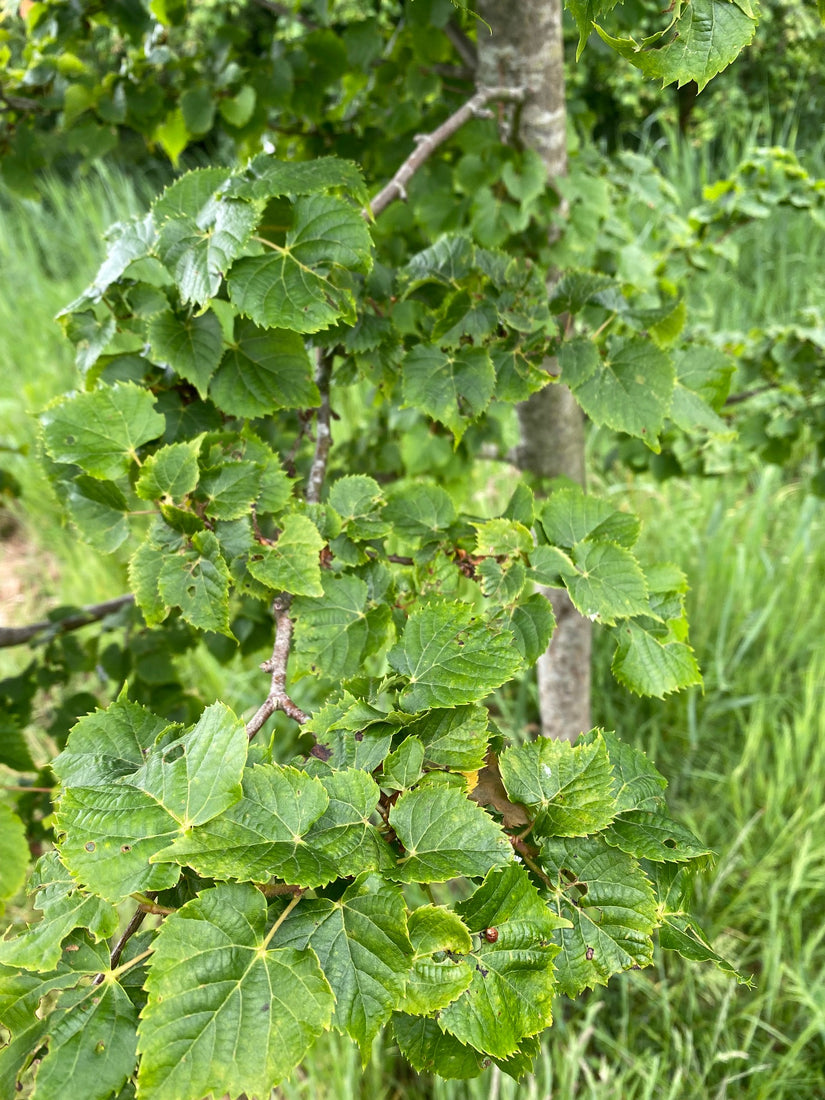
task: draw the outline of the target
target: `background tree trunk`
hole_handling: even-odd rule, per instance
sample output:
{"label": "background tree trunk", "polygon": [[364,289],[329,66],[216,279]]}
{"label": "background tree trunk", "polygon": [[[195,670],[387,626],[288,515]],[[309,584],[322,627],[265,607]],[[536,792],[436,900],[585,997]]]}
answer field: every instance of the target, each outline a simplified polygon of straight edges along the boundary
{"label": "background tree trunk", "polygon": [[[505,5],[499,0],[479,0],[478,11],[491,30],[480,25],[478,33],[479,60],[478,74],[481,84],[525,87],[527,94],[522,106],[510,109],[505,124],[505,139],[514,138],[536,150],[542,156],[551,180],[567,172],[567,140],[561,0],[511,0]],[[543,736],[572,740],[590,727],[590,687],[591,623],[577,613],[564,590],[548,590],[558,624],[550,647],[538,662],[539,701]],[[519,468],[543,478],[566,477],[584,486],[584,417],[566,386],[550,384],[518,408],[521,438],[518,454]],[[554,373],[555,361],[547,362],[548,373]]]}

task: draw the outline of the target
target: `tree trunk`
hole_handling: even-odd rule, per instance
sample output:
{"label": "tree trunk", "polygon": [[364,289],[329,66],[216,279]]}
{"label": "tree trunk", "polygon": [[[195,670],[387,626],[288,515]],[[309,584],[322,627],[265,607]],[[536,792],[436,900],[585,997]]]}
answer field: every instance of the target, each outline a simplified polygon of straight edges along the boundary
{"label": "tree trunk", "polygon": [[[567,172],[566,119],[561,0],[511,0],[505,5],[499,0],[479,0],[478,11],[490,29],[478,27],[479,79],[481,84],[525,87],[527,99],[518,111],[511,108],[506,127],[518,126],[518,134],[506,133],[505,138],[516,138],[541,154],[551,180]],[[558,624],[549,648],[537,664],[542,735],[571,741],[590,726],[590,683],[591,623],[577,613],[564,590],[547,590]],[[552,384],[535,394],[518,409],[521,437],[518,453],[519,468],[543,478],[566,477],[584,486],[584,425],[582,413],[566,386]],[[546,364],[549,374],[555,373],[556,365],[552,360]]]}

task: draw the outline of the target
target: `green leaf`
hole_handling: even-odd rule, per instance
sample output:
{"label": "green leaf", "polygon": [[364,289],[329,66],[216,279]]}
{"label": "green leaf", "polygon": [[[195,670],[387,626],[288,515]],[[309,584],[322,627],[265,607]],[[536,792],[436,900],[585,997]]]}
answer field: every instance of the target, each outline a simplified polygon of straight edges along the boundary
{"label": "green leaf", "polygon": [[413,714],[433,707],[446,707],[479,701],[514,676],[521,666],[522,659],[511,633],[474,616],[471,607],[459,604],[427,606],[414,612],[407,621],[401,640],[387,655],[390,665],[410,682],[400,695],[401,709]]}
{"label": "green leaf", "polygon": [[[594,422],[643,439],[650,448],[659,452],[658,436],[671,405],[675,379],[675,372],[669,356],[650,341],[634,337],[610,341],[606,357],[602,359],[594,346],[585,340],[579,339],[563,343],[559,351],[559,361],[562,367],[562,378],[571,388],[577,401]],[[723,1],[731,7],[730,0]]]}
{"label": "green leaf", "polygon": [[302,729],[314,735],[318,753],[332,769],[341,769],[352,767],[372,772],[381,764],[390,747],[395,727],[387,724],[385,714],[370,707],[347,692],[342,692],[333,699],[328,699],[324,706],[314,713]]}
{"label": "green leaf", "polygon": [[129,585],[148,625],[152,626],[162,622],[168,613],[168,607],[159,592],[159,578],[167,558],[167,551],[154,543],[151,533],[130,558],[128,570]]}
{"label": "green leaf", "polygon": [[179,501],[195,489],[199,479],[198,458],[201,442],[200,438],[162,447],[148,457],[142,467],[134,490],[141,499],[152,500],[166,499]]}
{"label": "green leaf", "polygon": [[142,1056],[138,1077],[139,1094],[146,1100],[200,1100],[207,1095],[265,1095],[304,1059],[317,1036],[330,1025],[335,999],[313,951],[268,947],[266,898],[255,888],[247,885],[222,885],[205,892],[166,919],[157,935],[147,986],[149,999],[140,1021],[138,1050]]}
{"label": "green leaf", "polygon": [[180,607],[183,618],[198,629],[214,631],[232,637],[229,627],[229,572],[221,554],[218,540],[212,532],[205,531],[194,534],[189,548],[178,554],[166,557],[158,577],[158,592],[167,605]]}
{"label": "green leaf", "polygon": [[[615,288],[617,284],[612,277],[595,272],[585,271],[568,271],[555,287],[550,302],[550,308],[554,314],[565,313],[576,314],[605,290]],[[568,0],[567,7],[575,19],[581,36],[577,53],[578,58],[592,29],[592,22],[596,6],[601,0]],[[614,6],[619,0],[606,0],[610,7]]]}
{"label": "green leaf", "polygon": [[440,538],[456,518],[455,508],[449,495],[442,487],[423,483],[414,483],[391,489],[383,517],[392,525],[394,532],[402,538],[429,541]]}
{"label": "green leaf", "polygon": [[225,353],[210,388],[210,398],[219,408],[233,416],[246,417],[263,417],[281,408],[309,408],[319,405],[320,396],[312,375],[312,366],[303,340],[297,333],[275,328],[263,329],[242,317],[235,320],[234,342]]}
{"label": "green leaf", "polygon": [[294,207],[295,218],[283,246],[273,244],[264,255],[239,260],[233,267],[228,280],[230,297],[239,310],[262,328],[282,328],[301,333],[314,333],[340,319],[350,324],[355,322],[355,306],[351,291],[334,284],[329,273],[339,269],[368,271],[371,261],[371,242],[366,224],[354,208],[335,198],[317,195],[296,200]]}
{"label": "green leaf", "polygon": [[321,572],[319,554],[326,543],[314,523],[305,516],[293,512],[282,519],[282,529],[275,546],[260,547],[260,553],[250,558],[247,567],[252,576],[273,590],[283,591],[302,596],[319,597],[324,595],[324,587],[321,582]]}
{"label": "green leaf", "polygon": [[381,794],[373,779],[363,771],[347,770],[318,779],[296,769],[272,765],[260,765],[245,773],[242,800],[203,827],[189,831],[172,846],[157,855],[156,862],[174,861],[189,865],[206,877],[227,878],[264,882],[274,875],[296,885],[319,887],[341,876],[354,875],[378,866],[377,834],[368,821]]}
{"label": "green leaf", "polygon": [[446,425],[459,442],[471,420],[477,418],[488,406],[495,388],[495,370],[487,352],[484,348],[464,347],[448,351],[420,344],[407,353],[402,366],[404,406],[419,409],[432,418]]}
{"label": "green leaf", "polygon": [[614,38],[597,25],[596,29],[601,38],[650,78],[662,81],[662,86],[676,82],[678,88],[691,81],[696,81],[699,91],[716,75],[730,64],[753,37],[756,29],[756,20],[745,13],[739,5],[728,0],[693,0],[680,7],[680,17],[674,21],[673,34],[663,46],[659,35],[651,48],[638,44],[631,38]]}
{"label": "green leaf", "polygon": [[250,84],[244,84],[234,97],[219,99],[218,108],[221,115],[229,125],[239,128],[244,127],[250,120],[255,109],[257,98],[256,89]]}
{"label": "green leaf", "polygon": [[644,752],[621,740],[612,732],[595,730],[583,735],[582,740],[589,743],[600,740],[606,745],[613,774],[613,790],[617,813],[638,809],[653,810],[659,809],[663,803],[662,793],[668,784],[648,759]]}
{"label": "green leaf", "polygon": [[623,623],[617,633],[618,646],[611,667],[617,680],[632,691],[638,694],[662,698],[674,691],[701,683],[702,679],[693,651],[688,644],[666,633],[661,637],[636,622]]}
{"label": "green leaf", "polygon": [[583,539],[611,541],[627,548],[632,547],[637,540],[640,528],[639,519],[631,513],[616,511],[609,502],[585,493],[576,485],[554,491],[538,512],[538,519],[549,543],[570,550]]}
{"label": "green leaf", "polygon": [[516,644],[526,664],[531,667],[547,649],[556,626],[556,622],[552,607],[548,599],[540,593],[535,593],[526,600],[514,607],[508,621],[508,625],[514,636]]}
{"label": "green leaf", "polygon": [[411,913],[408,923],[409,936],[414,952],[411,971],[404,998],[400,1006],[401,1010],[412,1015],[428,1015],[442,1009],[467,989],[472,980],[472,971],[468,962],[454,956],[470,954],[473,944],[468,929],[455,913],[445,908],[431,905],[419,907]]}
{"label": "green leaf", "polygon": [[617,618],[624,618],[649,612],[648,591],[646,581],[635,557],[627,550],[611,542],[593,542],[586,539],[573,547],[570,558],[573,568],[564,568],[562,575],[572,601],[582,615],[609,625],[614,624]]}
{"label": "green leaf", "polygon": [[[159,258],[175,278],[182,301],[201,304],[217,296],[223,279],[233,262],[243,251],[258,222],[260,213],[258,205],[213,194],[194,217],[189,210],[171,217],[160,225],[157,249]],[[156,219],[169,203],[170,197],[166,193],[155,208]]]}
{"label": "green leaf", "polygon": [[106,940],[117,930],[118,914],[112,905],[96,897],[82,893],[60,862],[56,852],[49,852],[38,861],[29,885],[31,892],[38,891],[35,907],[42,910],[43,916],[39,922],[28,926],[26,931],[13,938],[0,942],[0,965],[34,971],[46,972],[57,967],[61,958],[63,941],[76,929],[83,929],[97,940]]}
{"label": "green leaf", "polygon": [[292,608],[296,616],[295,653],[302,667],[316,670],[325,677],[336,679],[353,676],[361,672],[361,661],[369,631],[366,616],[368,589],[365,581],[353,576],[322,576],[323,598],[311,601],[303,596],[293,602]]}
{"label": "green leaf", "polygon": [[205,399],[211,378],[217,369],[224,351],[224,340],[220,323],[215,313],[209,310],[199,314],[167,310],[149,319],[148,336],[154,358],[161,363],[166,363],[180,376],[195,386],[201,399]]}
{"label": "green leaf", "polygon": [[676,425],[688,431],[697,428],[720,434],[733,434],[733,425],[718,415],[716,408],[722,405],[728,394],[733,367],[729,358],[717,349],[693,345],[676,353],[675,358],[677,379],[670,416]]}
{"label": "green leaf", "polygon": [[478,1053],[452,1036],[441,1031],[436,1020],[421,1016],[412,1016],[396,1013],[393,1019],[393,1032],[401,1052],[418,1073],[435,1073],[446,1079],[466,1079],[479,1076],[484,1068],[484,1061]]}
{"label": "green leaf", "polygon": [[424,748],[420,740],[408,732],[406,736],[397,749],[386,757],[383,763],[381,782],[382,786],[389,789],[403,790],[411,786],[420,778],[423,769],[424,755]]}
{"label": "green leaf", "polygon": [[482,877],[493,867],[502,865],[512,859],[512,849],[506,836],[488,814],[458,790],[423,788],[407,792],[400,797],[390,811],[389,820],[404,848],[405,854],[399,861],[394,877],[409,882],[442,882],[459,876]]}
{"label": "green leaf", "polygon": [[83,475],[79,475],[66,486],[66,507],[72,521],[82,539],[105,553],[113,553],[128,537],[130,532],[129,523],[126,513],[129,508],[126,498],[116,484]]}
{"label": "green leaf", "polygon": [[661,812],[646,810],[630,810],[616,817],[604,834],[607,843],[633,856],[657,862],[684,862],[698,859],[707,866],[713,853],[698,840],[690,830]]}
{"label": "green leaf", "polygon": [[407,933],[404,899],[399,889],[372,873],[356,878],[338,901],[319,898],[302,902],[284,924],[277,943],[313,949],[336,997],[332,1026],[347,1033],[359,1043],[363,1054],[368,1056],[370,1043],[402,998],[412,957],[412,948]]}
{"label": "green leaf", "polygon": [[135,218],[129,221],[114,223],[106,233],[108,247],[106,256],[98,271],[92,284],[86,289],[81,297],[61,311],[60,317],[66,316],[87,305],[99,301],[111,285],[119,280],[126,271],[130,264],[149,255],[153,247],[155,239],[155,230],[154,219],[150,213]]}
{"label": "green leaf", "polygon": [[741,973],[726,959],[711,948],[702,932],[694,922],[676,914],[667,914],[659,933],[660,946],[664,949],[677,951],[683,958],[695,962],[713,962],[719,970],[736,978],[738,983],[749,987],[753,986],[753,979]]}
{"label": "green leaf", "polygon": [[473,967],[472,982],[469,989],[440,1013],[438,1022],[442,1028],[481,1052],[505,1059],[518,1050],[522,1039],[550,1027],[555,986],[553,961],[560,949],[551,939],[564,924],[544,903],[523,868],[514,864],[504,869],[492,871],[474,894],[456,907],[466,926],[478,936],[470,961]]}
{"label": "green leaf", "polygon": [[141,445],[162,435],[166,419],[155,411],[155,398],[151,392],[130,382],[64,398],[41,415],[47,452],[58,462],[76,464],[94,477],[111,480],[127,475]]}
{"label": "green leaf", "polygon": [[216,703],[205,709],[193,728],[174,740],[164,739],[163,749],[157,745],[147,755],[141,767],[122,777],[122,781],[143,791],[155,799],[185,830],[207,822],[241,799],[241,779],[246,759],[248,741],[244,724],[224,704]]}
{"label": "green leaf", "polygon": [[[29,851],[24,824],[20,819],[8,806],[0,804],[0,912],[3,901],[14,896],[23,885],[29,861]],[[3,962],[3,952],[4,944],[0,942],[0,963]]]}
{"label": "green leaf", "polygon": [[252,505],[260,493],[261,483],[261,473],[258,465],[250,460],[235,459],[203,470],[198,488],[198,500],[205,498],[205,514],[218,520],[230,521],[247,517],[251,511]]}
{"label": "green leaf", "polygon": [[382,537],[390,532],[392,526],[380,515],[383,504],[383,496],[380,486],[373,478],[362,475],[351,475],[337,479],[331,487],[328,501],[341,518],[342,528],[349,538],[366,540]]}
{"label": "green leaf", "polygon": [[355,163],[335,157],[323,157],[301,162],[275,160],[270,154],[260,154],[252,159],[233,179],[231,187],[232,193],[257,199],[268,199],[288,194],[303,195],[334,190],[343,190],[349,192],[362,204],[368,201],[361,170]]}
{"label": "green leaf", "polygon": [[48,1051],[39,1063],[36,1081],[36,1096],[41,1100],[64,1100],[68,1081],[89,1100],[109,1100],[133,1073],[136,1059],[136,1039],[137,1011],[123,988],[115,980],[106,980],[99,986],[90,985],[62,993],[47,1020]]}
{"label": "green leaf", "polygon": [[657,923],[656,899],[650,883],[636,860],[608,846],[600,836],[580,839],[551,838],[542,841],[541,865],[555,886],[557,912],[570,920],[572,927],[556,933],[563,950],[556,963],[560,990],[569,996],[576,996],[584,989],[606,984],[611,975],[638,966],[643,968],[652,962],[652,933]]}
{"label": "green leaf", "polygon": [[616,811],[613,789],[613,777],[605,742],[599,739],[587,744],[573,746],[568,742],[541,738],[537,741],[506,749],[499,759],[502,780],[510,798],[531,808],[535,814],[535,828],[538,833],[554,836],[582,836],[603,830],[612,820]]}
{"label": "green leaf", "polygon": [[424,745],[425,759],[433,764],[459,771],[472,771],[483,767],[489,737],[487,709],[481,706],[461,706],[449,709],[431,709],[406,727],[406,736],[414,737]]}
{"label": "green leaf", "polygon": [[64,787],[81,786],[88,787],[109,785],[121,777],[130,775],[143,765],[146,755],[162,735],[176,736],[180,726],[156,715],[139,705],[121,697],[103,710],[98,710],[80,719],[70,732],[65,748],[52,763],[52,768]]}

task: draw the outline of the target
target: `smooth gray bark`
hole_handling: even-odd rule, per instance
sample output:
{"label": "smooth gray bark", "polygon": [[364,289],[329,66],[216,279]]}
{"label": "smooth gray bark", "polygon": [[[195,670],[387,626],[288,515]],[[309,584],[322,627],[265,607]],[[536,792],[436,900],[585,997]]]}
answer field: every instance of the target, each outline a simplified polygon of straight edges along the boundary
{"label": "smooth gray bark", "polygon": [[[478,27],[479,82],[485,85],[522,86],[526,91],[524,104],[509,109],[504,122],[505,140],[516,140],[535,149],[542,156],[551,181],[567,171],[566,119],[561,0],[479,0],[478,12],[490,28]],[[537,664],[542,735],[571,741],[590,726],[590,685],[591,623],[577,613],[564,590],[548,590],[558,624],[549,648]],[[565,386],[551,383],[518,408],[521,438],[517,456],[520,468],[543,478],[566,477],[584,486],[584,416]],[[548,373],[554,373],[555,362],[547,362]]]}

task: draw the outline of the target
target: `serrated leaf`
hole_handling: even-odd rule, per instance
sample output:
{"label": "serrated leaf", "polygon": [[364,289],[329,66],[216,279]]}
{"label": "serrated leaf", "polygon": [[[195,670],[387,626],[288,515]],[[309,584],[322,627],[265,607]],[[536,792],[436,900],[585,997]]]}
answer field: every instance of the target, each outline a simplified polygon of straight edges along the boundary
{"label": "serrated leaf", "polygon": [[[658,436],[671,405],[675,379],[675,372],[669,356],[650,341],[635,337],[611,341],[605,359],[600,358],[594,346],[586,351],[586,341],[563,342],[559,352],[563,380],[569,385],[577,401],[594,422],[643,439],[655,452],[659,450]],[[585,357],[580,364],[578,355]]]}
{"label": "serrated leaf", "polygon": [[356,210],[342,201],[326,196],[316,195],[295,200],[294,221],[282,246],[273,244],[264,255],[240,260],[234,265],[228,279],[230,298],[239,310],[262,328],[282,328],[301,333],[317,332],[340,319],[352,324],[355,319],[354,300],[351,291],[335,284],[328,273],[337,269],[368,271],[371,260],[371,242],[367,227]]}
{"label": "serrated leaf", "polygon": [[644,967],[652,962],[652,933],[657,923],[656,899],[650,883],[636,860],[608,846],[600,836],[579,839],[543,839],[541,847],[541,865],[555,886],[557,912],[571,921],[572,927],[555,934],[563,949],[556,962],[560,990],[572,998],[584,989],[606,984],[611,975],[637,966]]}
{"label": "serrated leaf", "polygon": [[402,537],[427,541],[440,537],[455,520],[456,516],[455,508],[449,494],[440,486],[418,483],[407,485],[390,491],[388,503],[384,511],[384,518],[391,523],[395,532]]}
{"label": "serrated leaf", "polygon": [[648,759],[645,753],[618,738],[613,732],[594,730],[584,735],[582,739],[588,743],[601,738],[607,748],[613,775],[613,790],[617,813],[638,809],[655,810],[663,805],[662,793],[667,786],[667,782]]}
{"label": "serrated leaf", "polygon": [[206,398],[210,380],[217,369],[224,351],[224,341],[220,321],[210,309],[200,314],[180,313],[167,310],[151,318],[148,327],[148,336],[153,355],[159,362],[166,363],[180,376],[194,385],[202,399]]}
{"label": "serrated leaf", "polygon": [[412,957],[412,948],[407,933],[404,899],[399,889],[374,874],[358,876],[338,902],[320,898],[303,902],[283,925],[277,943],[313,949],[336,997],[332,1026],[347,1033],[359,1043],[363,1055],[369,1053],[369,1045],[402,997]]}
{"label": "serrated leaf", "polygon": [[59,860],[56,852],[50,852],[39,859],[30,883],[30,891],[38,891],[35,907],[42,910],[42,918],[14,938],[0,942],[0,965],[43,972],[56,968],[61,958],[63,941],[76,929],[87,930],[96,940],[107,939],[117,930],[118,914],[112,905],[102,899],[82,893]]}
{"label": "serrated leaf", "polygon": [[218,540],[211,531],[203,531],[192,535],[190,547],[175,555],[166,556],[158,577],[158,592],[167,605],[180,607],[182,617],[198,629],[222,633],[232,637],[229,627],[229,572],[221,554]]}
{"label": "serrated leaf", "polygon": [[514,607],[508,620],[508,625],[514,636],[516,644],[526,664],[531,667],[547,649],[556,626],[555,616],[549,600],[541,593],[536,593]]}
{"label": "serrated leaf", "polygon": [[315,737],[317,754],[334,769],[357,768],[370,772],[375,770],[387,754],[396,728],[388,723],[384,712],[376,710],[347,692],[342,692],[313,714],[303,728]]}
{"label": "serrated leaf", "polygon": [[273,590],[289,592],[293,595],[319,597],[324,595],[319,557],[325,543],[317,528],[308,517],[293,512],[282,519],[282,529],[275,546],[260,547],[254,556],[248,560],[247,567],[252,576]]}
{"label": "serrated leaf", "polygon": [[398,862],[394,877],[410,882],[442,882],[459,876],[482,877],[493,867],[502,865],[512,859],[512,849],[506,836],[488,814],[458,790],[425,788],[406,792],[400,797],[390,811],[389,820],[404,848],[405,854]]}
{"label": "serrated leaf", "polygon": [[713,950],[696,924],[684,917],[674,914],[669,914],[665,918],[659,933],[659,942],[663,949],[676,951],[684,958],[693,962],[712,962],[719,970],[736,978],[739,985],[753,986],[753,979],[737,970],[733,964]]}
{"label": "serrated leaf", "polygon": [[627,548],[632,547],[637,540],[640,528],[639,519],[631,513],[618,511],[606,500],[587,494],[576,485],[555,490],[548,500],[542,504],[538,512],[538,519],[549,543],[570,550],[583,539],[611,541]]}
{"label": "serrated leaf", "polygon": [[[20,818],[7,806],[0,804],[0,911],[4,900],[14,896],[23,885],[29,861],[29,850],[24,825]],[[3,955],[4,943],[0,943],[0,963],[4,962]]]}
{"label": "serrated leaf", "polygon": [[129,508],[126,498],[116,484],[80,474],[66,485],[65,504],[70,517],[80,537],[86,542],[105,553],[112,553],[129,537],[130,529],[126,513]]}
{"label": "serrated leaf", "polygon": [[614,675],[619,682],[637,694],[662,698],[674,691],[701,683],[702,679],[693,651],[687,643],[674,638],[667,632],[661,638],[635,621],[623,624],[617,632],[618,645],[611,667]]}
{"label": "serrated leaf", "polygon": [[231,193],[258,199],[267,199],[289,194],[301,195],[340,189],[350,192],[360,203],[366,203],[367,199],[362,172],[358,166],[352,162],[334,157],[324,157],[302,162],[276,160],[268,154],[260,154],[252,159],[247,166],[235,175],[230,186]]}
{"label": "serrated leaf", "polygon": [[330,1024],[335,998],[312,951],[268,947],[266,898],[255,888],[247,885],[221,885],[205,892],[166,919],[155,941],[152,963],[146,985],[150,997],[141,1019],[138,1048],[142,1056],[138,1079],[139,1094],[146,1100],[200,1100],[207,1095],[265,1095],[300,1063],[318,1035]]}
{"label": "serrated leaf", "polygon": [[411,913],[408,922],[409,937],[414,951],[411,970],[404,998],[400,1005],[401,1011],[413,1015],[428,1015],[443,1008],[466,990],[472,980],[472,971],[468,962],[454,956],[469,954],[472,948],[472,940],[466,927],[457,914],[443,907],[430,905],[419,907]]}
{"label": "serrated leaf", "polygon": [[346,531],[348,537],[354,539],[372,539],[381,537],[389,533],[391,526],[381,515],[384,501],[382,491],[379,485],[373,478],[362,475],[351,475],[337,479],[331,487],[328,502],[341,518],[342,529]]}
{"label": "serrated leaf", "polygon": [[106,256],[98,271],[92,284],[84,291],[82,296],[63,310],[59,316],[64,316],[101,299],[110,285],[120,279],[131,263],[150,254],[155,238],[155,226],[151,213],[125,222],[119,222],[112,225],[106,234],[108,247]]}
{"label": "serrated leaf", "polygon": [[479,1076],[484,1068],[484,1060],[475,1050],[463,1044],[453,1036],[442,1031],[435,1020],[422,1016],[411,1016],[398,1013],[393,1017],[393,1032],[401,1052],[418,1073],[434,1073],[441,1077],[449,1079],[467,1079]]}
{"label": "serrated leaf", "polygon": [[670,415],[675,424],[687,431],[698,428],[718,434],[732,434],[734,429],[732,424],[725,421],[718,413],[711,402],[719,404],[723,403],[729,389],[732,365],[728,357],[716,349],[694,346],[676,353],[675,358],[677,378]]}
{"label": "serrated leaf", "polygon": [[484,707],[467,705],[448,709],[432,709],[406,727],[406,736],[414,736],[424,744],[425,759],[434,764],[460,771],[470,771],[480,768],[483,764],[489,736],[488,725],[488,713]]}
{"label": "serrated leaf", "polygon": [[155,411],[155,399],[152,393],[132,383],[125,383],[67,397],[41,415],[47,452],[58,462],[77,464],[89,474],[98,478],[112,480],[127,475],[141,445],[162,435],[166,419]]}
{"label": "serrated leaf", "polygon": [[553,960],[560,951],[551,938],[564,923],[543,902],[523,868],[514,864],[502,870],[492,870],[475,894],[455,907],[470,931],[478,934],[477,944],[470,958],[473,969],[472,983],[466,992],[439,1014],[439,1026],[482,1053],[505,1059],[517,1051],[522,1040],[543,1030],[551,1024],[555,986]]}
{"label": "serrated leaf", "polygon": [[238,417],[262,417],[282,408],[310,408],[319,405],[320,396],[313,378],[311,362],[303,340],[297,333],[275,328],[263,329],[243,317],[235,320],[234,342],[225,353],[210,386],[210,399],[223,411]]}
{"label": "serrated leaf", "polygon": [[449,351],[421,345],[408,352],[402,366],[404,406],[419,409],[432,418],[446,425],[460,441],[471,420],[476,419],[488,406],[495,388],[495,371],[487,352],[484,348],[464,347]]}
{"label": "serrated leaf", "polygon": [[650,48],[638,44],[631,38],[614,38],[597,25],[596,29],[601,38],[650,78],[662,81],[662,86],[675,82],[680,87],[691,81],[696,81],[699,91],[717,74],[729,65],[752,39],[756,29],[756,20],[745,13],[739,5],[728,0],[693,0],[680,8],[680,17],[675,22],[673,34],[665,44],[660,39]]}
{"label": "serrated leaf", "polygon": [[[572,271],[565,274],[555,287],[550,302],[550,308],[553,313],[564,313],[577,314],[598,294],[608,289],[616,287],[616,282],[612,277],[595,272],[583,271]],[[597,4],[601,5],[603,0],[569,0],[567,7],[573,15],[581,32],[584,31],[584,41],[592,29],[592,20]],[[586,22],[586,30],[578,20],[581,11]],[[607,0],[610,6],[614,6],[619,0]],[[584,42],[580,40],[579,55]]]}
{"label": "serrated leaf", "polygon": [[[201,304],[217,296],[223,279],[235,259],[241,254],[259,219],[260,211],[257,205],[234,199],[220,197],[215,193],[194,216],[188,210],[171,217],[160,225],[156,254],[175,278],[182,302]],[[167,193],[155,207],[156,218],[165,200],[168,205],[170,197]]]}
{"label": "serrated leaf", "polygon": [[199,476],[198,459],[201,443],[199,438],[162,447],[148,457],[142,467],[134,490],[140,498],[146,500],[158,500],[164,498],[179,501],[194,490],[197,485]]}
{"label": "serrated leaf", "polygon": [[167,557],[167,552],[155,544],[150,535],[136,550],[129,561],[128,574],[130,590],[134,593],[136,602],[149,626],[161,623],[168,613],[168,606],[159,594],[159,578]]}
{"label": "serrated leaf", "polygon": [[323,598],[312,602],[304,597],[293,601],[293,610],[296,616],[295,653],[303,666],[318,670],[320,674],[333,679],[344,678],[358,674],[361,669],[361,660],[368,635],[366,616],[368,589],[365,581],[353,576],[323,576]]}
{"label": "serrated leaf", "polygon": [[272,765],[260,765],[245,773],[243,799],[224,814],[199,829],[194,829],[156,857],[157,862],[172,860],[190,865],[205,877],[225,877],[263,882],[274,875],[296,885],[318,887],[342,876],[353,875],[378,866],[377,834],[369,822],[380,793],[373,779],[363,771],[347,770],[317,779],[297,769]]}
{"label": "serrated leaf", "polygon": [[522,658],[509,631],[474,617],[471,609],[465,605],[454,604],[425,607],[414,612],[407,621],[401,640],[387,655],[390,665],[410,682],[399,697],[401,708],[409,713],[479,701],[514,675],[521,666]]}
{"label": "serrated leaf", "polygon": [[205,823],[241,799],[241,779],[246,759],[248,741],[244,724],[224,704],[216,703],[205,709],[196,725],[175,740],[165,738],[162,747],[156,745],[139,768],[122,777],[122,781],[149,794],[185,829]]}
{"label": "serrated leaf", "polygon": [[204,470],[200,478],[198,489],[198,500],[205,498],[205,512],[214,519],[227,521],[240,519],[248,516],[261,488],[261,473],[257,464],[249,460],[235,459]]}
{"label": "serrated leaf", "polygon": [[541,738],[537,741],[507,748],[498,760],[505,789],[512,800],[530,807],[535,813],[536,833],[554,836],[582,836],[603,830],[612,820],[616,811],[613,789],[613,777],[605,742],[599,739],[587,744],[573,746],[569,742]]}
{"label": "serrated leaf", "polygon": [[648,810],[632,810],[618,815],[603,835],[607,843],[633,856],[658,862],[683,862],[699,860],[708,865],[713,853],[699,841],[688,828],[660,812]]}
{"label": "serrated leaf", "polygon": [[388,789],[403,790],[413,785],[421,777],[424,759],[424,747],[419,739],[408,732],[406,736],[397,749],[386,757],[383,763],[381,781],[382,786]]}
{"label": "serrated leaf", "polygon": [[52,767],[64,787],[81,786],[85,787],[106,786],[134,772],[143,765],[145,757],[162,734],[176,736],[180,726],[152,713],[141,705],[119,698],[105,709],[96,711],[80,719],[70,732],[65,749],[52,761]]}
{"label": "serrated leaf", "polygon": [[617,619],[643,614],[649,611],[648,592],[646,581],[635,557],[627,550],[614,543],[585,541],[575,544],[569,556],[574,569],[564,568],[562,575],[571,600],[582,615],[612,625]]}
{"label": "serrated leaf", "polygon": [[56,1005],[48,1016],[46,1031],[48,1050],[41,1060],[37,1071],[35,1095],[41,1100],[65,1100],[67,1081],[88,1100],[106,1100],[124,1084],[135,1070],[137,1011],[123,988],[115,980],[107,980],[100,986],[88,986],[61,993]]}

